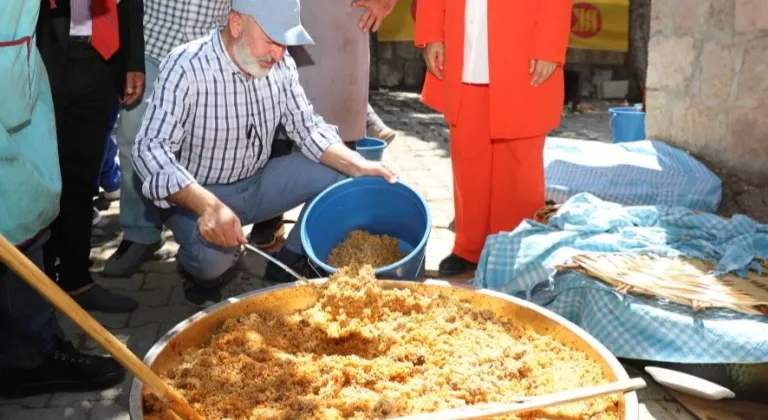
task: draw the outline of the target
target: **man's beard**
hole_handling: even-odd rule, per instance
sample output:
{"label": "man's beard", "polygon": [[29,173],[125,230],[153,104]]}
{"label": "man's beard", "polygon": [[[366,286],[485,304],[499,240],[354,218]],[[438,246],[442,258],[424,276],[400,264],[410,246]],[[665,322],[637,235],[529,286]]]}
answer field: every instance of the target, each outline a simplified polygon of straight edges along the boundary
{"label": "man's beard", "polygon": [[259,63],[271,63],[274,61],[269,57],[261,57],[253,58],[247,46],[245,38],[241,38],[235,42],[232,49],[233,51],[233,57],[237,64],[239,66],[249,74],[256,78],[262,78],[267,76],[271,70],[271,67],[264,68]]}

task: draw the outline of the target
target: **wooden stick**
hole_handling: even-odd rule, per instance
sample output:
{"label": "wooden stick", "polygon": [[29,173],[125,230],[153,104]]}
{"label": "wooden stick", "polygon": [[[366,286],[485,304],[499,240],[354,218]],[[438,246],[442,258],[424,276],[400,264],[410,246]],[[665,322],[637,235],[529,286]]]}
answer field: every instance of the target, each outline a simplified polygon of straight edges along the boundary
{"label": "wooden stick", "polygon": [[446,410],[432,413],[400,417],[392,420],[458,420],[485,419],[503,415],[536,410],[615,393],[632,391],[646,387],[646,383],[641,377],[590,387],[570,390],[547,395],[533,397],[529,400],[521,403],[491,403]]}
{"label": "wooden stick", "polygon": [[184,420],[205,420],[189,404],[184,398],[153,372],[115,337],[100,324],[57,285],[50,279],[31,261],[0,233],[0,261],[8,267],[61,311],[118,361],[125,369],[131,373],[163,401],[167,403],[172,410]]}

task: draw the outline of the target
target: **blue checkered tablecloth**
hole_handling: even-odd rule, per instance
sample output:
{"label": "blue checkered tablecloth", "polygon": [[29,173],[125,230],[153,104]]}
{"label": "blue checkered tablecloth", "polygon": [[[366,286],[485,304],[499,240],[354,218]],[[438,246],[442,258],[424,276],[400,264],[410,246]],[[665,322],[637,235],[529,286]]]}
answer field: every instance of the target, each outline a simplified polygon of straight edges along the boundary
{"label": "blue checkered tablecloth", "polygon": [[626,205],[659,205],[680,206],[707,212],[715,212],[721,200],[722,190],[722,181],[704,165],[684,151],[658,141],[648,140],[615,144],[550,137],[546,141],[544,156],[547,199],[560,203],[582,192],[588,192],[602,199]]}
{"label": "blue checkered tablecloth", "polygon": [[688,307],[640,297],[622,295],[603,283],[582,274],[571,272],[556,274],[555,265],[568,262],[572,255],[585,252],[653,253],[664,256],[682,255],[717,262],[719,272],[735,272],[743,275],[749,267],[759,269],[756,259],[768,259],[768,225],[762,225],[742,215],[725,220],[712,214],[698,214],[684,207],[644,206],[625,207],[604,201],[584,192],[569,199],[547,225],[526,221],[513,231],[489,236],[485,245],[474,282],[476,286],[501,291],[533,301],[567,318],[588,331],[619,357],[683,363],[768,363],[768,317],[745,315],[726,310],[709,310],[694,312]]}

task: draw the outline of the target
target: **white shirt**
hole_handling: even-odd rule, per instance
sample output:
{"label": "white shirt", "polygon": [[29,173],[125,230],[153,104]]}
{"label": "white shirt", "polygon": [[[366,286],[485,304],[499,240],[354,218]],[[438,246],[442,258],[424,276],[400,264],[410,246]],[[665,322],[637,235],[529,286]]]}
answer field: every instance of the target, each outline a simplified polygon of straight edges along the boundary
{"label": "white shirt", "polygon": [[70,35],[75,36],[91,36],[92,32],[91,9],[91,0],[71,0],[70,5]]}
{"label": "white shirt", "polygon": [[289,138],[298,144],[301,152],[314,161],[318,161],[327,148],[340,140],[337,127],[328,124],[314,110],[299,82],[298,70],[293,59],[286,53],[283,60],[274,65],[268,76],[260,79],[245,76],[230,58],[217,28],[208,36],[177,47],[162,62],[133,150],[133,164],[143,182],[142,192],[160,207],[169,208],[167,197],[195,182],[205,185],[230,184],[254,175],[267,164],[278,124],[282,123]]}
{"label": "white shirt", "polygon": [[465,11],[465,31],[464,54],[462,81],[466,83],[481,84],[489,84],[488,36],[487,11],[488,0],[466,0]]}

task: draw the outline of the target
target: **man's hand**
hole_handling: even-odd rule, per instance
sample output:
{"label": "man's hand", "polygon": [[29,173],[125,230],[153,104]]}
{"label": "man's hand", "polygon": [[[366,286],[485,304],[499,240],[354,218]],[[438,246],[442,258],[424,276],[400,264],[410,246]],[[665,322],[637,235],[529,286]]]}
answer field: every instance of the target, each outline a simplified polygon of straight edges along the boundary
{"label": "man's hand", "polygon": [[351,150],[341,142],[337,142],[328,147],[320,158],[320,162],[325,165],[351,177],[366,176],[380,176],[389,182],[393,183],[397,181],[397,177],[395,173],[385,165],[379,162],[367,160],[358,153]]}
{"label": "man's hand", "polygon": [[202,213],[198,219],[197,224],[200,235],[207,241],[218,246],[228,248],[246,244],[247,240],[242,231],[242,226],[239,219],[232,210],[222,203],[220,203],[211,207]]}
{"label": "man's hand", "polygon": [[125,105],[130,105],[140,98],[144,92],[145,84],[145,74],[140,72],[128,72],[126,78],[126,83],[124,95],[121,99],[121,103]]}
{"label": "man's hand", "polygon": [[531,60],[530,62],[529,73],[532,74],[531,86],[539,86],[551,77],[557,67],[557,63],[540,60]]}
{"label": "man's hand", "polygon": [[423,51],[423,55],[428,69],[434,76],[441,80],[443,79],[444,61],[444,46],[443,42],[428,43]]}
{"label": "man's hand", "polygon": [[393,183],[397,182],[398,178],[394,171],[393,171],[386,165],[380,162],[366,160],[360,163],[358,171],[356,175],[359,176],[379,176],[385,179],[388,183]]}
{"label": "man's hand", "polygon": [[353,7],[363,7],[367,9],[363,15],[359,23],[360,28],[365,32],[371,31],[376,32],[384,19],[393,9],[397,1],[398,0],[357,0],[352,3]]}

